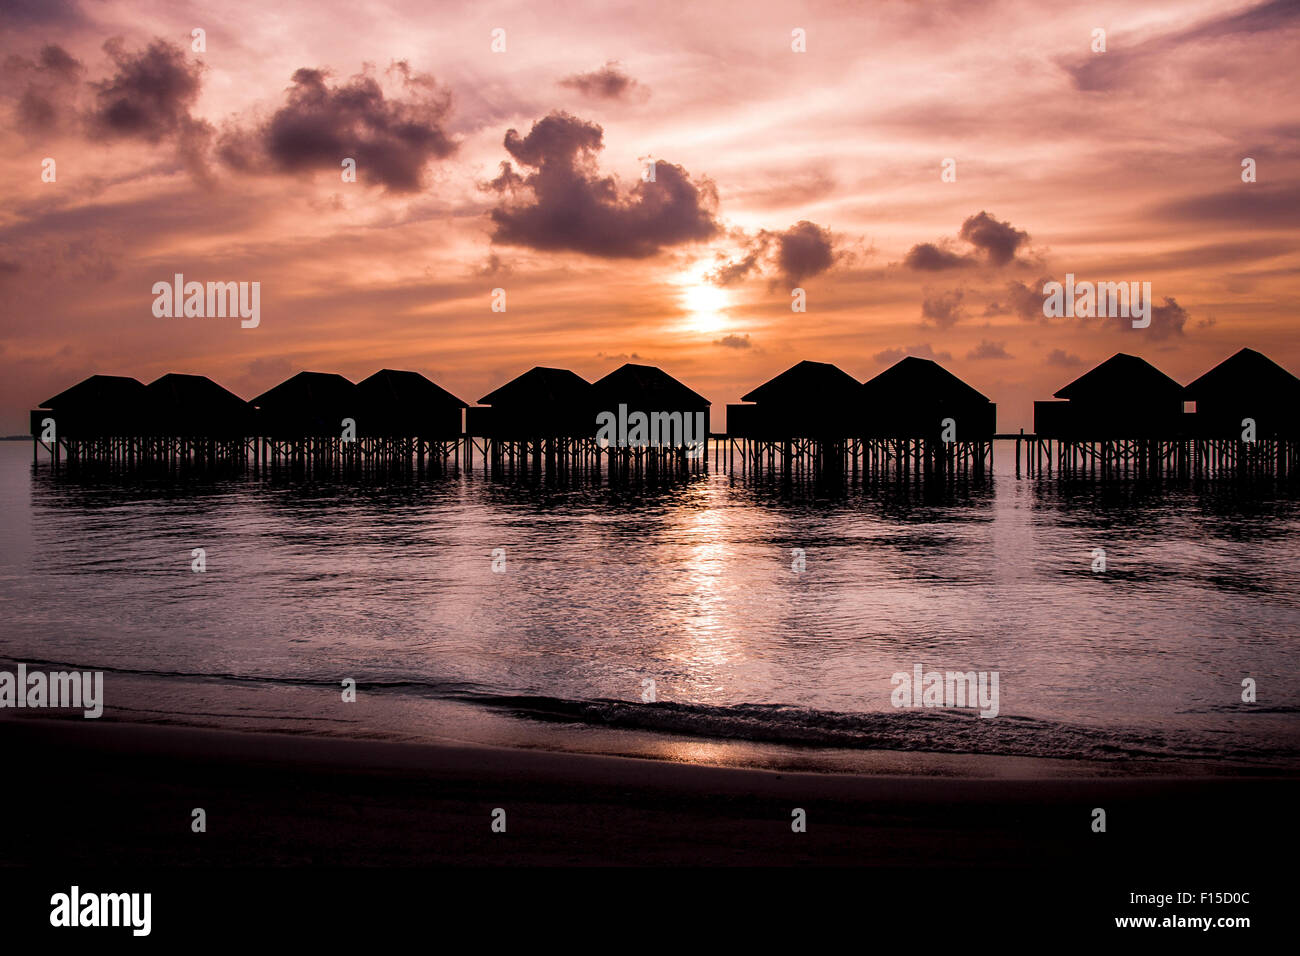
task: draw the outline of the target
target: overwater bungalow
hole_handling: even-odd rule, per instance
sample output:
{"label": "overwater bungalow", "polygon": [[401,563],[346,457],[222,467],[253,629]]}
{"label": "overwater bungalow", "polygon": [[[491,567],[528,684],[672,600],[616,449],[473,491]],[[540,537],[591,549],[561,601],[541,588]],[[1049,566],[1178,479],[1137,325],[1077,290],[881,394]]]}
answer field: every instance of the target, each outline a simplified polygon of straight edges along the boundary
{"label": "overwater bungalow", "polygon": [[1258,439],[1300,437],[1300,379],[1258,351],[1245,347],[1187,385],[1183,393],[1183,400],[1194,404],[1191,417],[1194,433],[1198,438],[1240,440],[1247,431],[1247,421],[1254,423],[1253,435]]}
{"label": "overwater bungalow", "polygon": [[262,436],[274,439],[291,440],[310,438],[338,438],[343,432],[343,420],[349,418],[358,423],[362,416],[362,403],[356,385],[340,374],[303,371],[252,399],[250,403],[257,408],[258,430]]}
{"label": "overwater bungalow", "polygon": [[871,438],[944,440],[945,433],[953,436],[952,441],[991,441],[996,429],[996,405],[980,392],[932,360],[910,356],[904,358],[862,385],[860,390],[856,434]]}
{"label": "overwater bungalow", "polygon": [[467,409],[467,434],[476,437],[515,441],[535,439],[590,437],[595,433],[591,384],[570,370],[544,367],[535,367],[479,399],[479,405]]}
{"label": "overwater bungalow", "polygon": [[133,377],[102,375],[92,375],[40,404],[31,414],[32,435],[38,437],[46,432],[45,419],[53,419],[56,439],[95,439],[132,436],[140,433],[145,412],[148,406],[148,395],[145,385]]}
{"label": "overwater bungalow", "polygon": [[1054,397],[1063,401],[1035,401],[1035,432],[1040,439],[1093,442],[1131,439],[1172,439],[1181,434],[1184,427],[1183,406],[1183,386],[1140,357],[1118,353],[1057,391]]}
{"label": "overwater bungalow", "polygon": [[854,433],[853,419],[862,384],[835,365],[804,360],[742,396],[742,404],[728,404],[727,409],[727,435],[732,438],[777,442],[798,439],[841,440]]}
{"label": "overwater bungalow", "polygon": [[1040,473],[1045,459],[1049,472],[1054,466],[1063,473],[1117,473],[1144,476],[1186,471],[1190,466],[1189,448],[1184,440],[1190,428],[1183,404],[1183,386],[1140,357],[1118,353],[1054,393],[1058,401],[1034,402],[1035,438],[1031,471]]}
{"label": "overwater bungalow", "polygon": [[146,412],[144,434],[159,438],[199,438],[223,440],[243,439],[255,435],[254,410],[252,405],[206,376],[168,372],[146,386]]}
{"label": "overwater bungalow", "polygon": [[466,409],[467,461],[471,461],[476,448],[482,453],[485,467],[495,470],[531,461],[534,469],[540,468],[543,461],[562,470],[591,462],[595,457],[595,421],[591,383],[567,369],[535,367],[479,399],[479,405]]}
{"label": "overwater bungalow", "polygon": [[358,434],[369,437],[432,439],[438,441],[456,441],[463,434],[463,411],[468,404],[418,372],[382,369],[357,384],[361,410],[358,420]]}
{"label": "overwater bungalow", "polygon": [[652,438],[658,438],[663,445],[683,445],[687,441],[705,441],[708,435],[710,402],[678,380],[656,367],[628,363],[593,383],[591,391],[594,415],[608,414],[623,424],[624,432],[629,416],[639,412],[654,424],[662,426],[655,429]]}

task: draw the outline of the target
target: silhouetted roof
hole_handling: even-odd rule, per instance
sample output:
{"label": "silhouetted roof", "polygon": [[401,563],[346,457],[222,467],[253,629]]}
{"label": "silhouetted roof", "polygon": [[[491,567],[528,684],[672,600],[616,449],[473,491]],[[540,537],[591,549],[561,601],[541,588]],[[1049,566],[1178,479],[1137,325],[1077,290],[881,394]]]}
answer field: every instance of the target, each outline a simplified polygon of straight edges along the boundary
{"label": "silhouetted roof", "polygon": [[263,409],[289,410],[308,409],[323,405],[332,406],[349,403],[355,398],[357,385],[339,374],[302,371],[251,400],[251,404]]}
{"label": "silhouetted roof", "polygon": [[1107,402],[1130,401],[1137,396],[1148,396],[1178,398],[1184,390],[1180,384],[1141,358],[1123,353],[1118,353],[1056,392],[1054,397],[1071,400],[1103,400]]}
{"label": "silhouetted roof", "polygon": [[591,395],[591,384],[570,370],[544,367],[535,367],[479,399],[479,404],[496,406],[509,405],[539,406],[549,403],[567,405],[577,402],[587,402]]}
{"label": "silhouetted roof", "polygon": [[902,401],[911,403],[966,402],[989,402],[987,397],[932,360],[908,356],[863,384],[861,393],[864,400],[883,403]]}
{"label": "silhouetted roof", "polygon": [[597,404],[603,402],[612,407],[619,403],[625,403],[631,408],[643,410],[650,409],[668,410],[690,408],[705,408],[711,405],[709,401],[657,367],[632,364],[624,365],[595,382],[591,388]]}
{"label": "silhouetted roof", "polygon": [[390,404],[396,407],[417,408],[433,405],[466,408],[468,404],[421,374],[413,371],[382,369],[357,384],[357,388],[368,402]]}
{"label": "silhouetted roof", "polygon": [[855,397],[861,387],[860,383],[835,365],[804,360],[741,397],[744,402],[770,402],[786,404],[795,399],[806,400],[811,399],[832,404],[848,401]]}
{"label": "silhouetted roof", "polygon": [[97,412],[103,412],[112,406],[132,406],[144,401],[146,394],[144,384],[133,377],[102,375],[92,375],[42,403],[37,407],[57,409],[61,406],[85,408]]}
{"label": "silhouetted roof", "polygon": [[220,436],[244,435],[251,431],[253,408],[249,403],[205,376],[168,373],[150,383],[145,390],[147,408],[140,424],[145,431],[152,434]]}
{"label": "silhouetted roof", "polygon": [[1300,379],[1261,353],[1250,348],[1243,348],[1196,379],[1185,388],[1185,397],[1191,400],[1209,397],[1230,397],[1245,394],[1257,395],[1263,393],[1282,395],[1300,395]]}
{"label": "silhouetted roof", "polygon": [[248,403],[237,395],[205,376],[177,373],[167,373],[147,385],[146,390],[151,405],[164,405],[170,409],[186,413],[195,411],[210,412],[219,412],[224,409],[247,409]]}

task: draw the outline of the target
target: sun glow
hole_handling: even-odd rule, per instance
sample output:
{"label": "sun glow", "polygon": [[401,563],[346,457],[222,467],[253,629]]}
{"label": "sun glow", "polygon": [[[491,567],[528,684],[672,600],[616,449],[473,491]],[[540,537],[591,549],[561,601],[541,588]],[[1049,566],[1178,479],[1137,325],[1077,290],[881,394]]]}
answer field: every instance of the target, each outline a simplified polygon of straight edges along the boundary
{"label": "sun glow", "polygon": [[726,326],[726,309],[731,305],[731,295],[725,290],[701,280],[695,280],[693,284],[685,287],[683,298],[684,307],[689,314],[690,327],[701,332],[717,332]]}

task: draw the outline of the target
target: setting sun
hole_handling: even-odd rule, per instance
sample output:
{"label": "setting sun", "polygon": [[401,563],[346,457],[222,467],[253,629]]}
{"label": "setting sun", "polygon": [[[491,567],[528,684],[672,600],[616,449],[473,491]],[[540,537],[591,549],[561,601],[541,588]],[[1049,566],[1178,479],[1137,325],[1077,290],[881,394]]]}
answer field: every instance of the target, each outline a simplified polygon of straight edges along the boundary
{"label": "setting sun", "polygon": [[690,316],[691,327],[701,332],[717,332],[726,326],[725,310],[730,306],[730,295],[726,290],[702,282],[684,289],[684,305]]}

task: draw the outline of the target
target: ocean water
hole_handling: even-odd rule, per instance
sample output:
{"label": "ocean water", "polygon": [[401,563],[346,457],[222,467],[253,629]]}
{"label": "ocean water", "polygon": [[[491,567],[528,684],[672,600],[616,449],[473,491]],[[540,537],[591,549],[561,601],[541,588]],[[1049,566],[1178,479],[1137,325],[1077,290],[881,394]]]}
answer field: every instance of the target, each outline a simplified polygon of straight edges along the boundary
{"label": "ocean water", "polygon": [[[306,483],[285,477],[174,481],[74,478],[33,467],[30,444],[0,442],[0,665],[104,670],[107,719],[624,753],[717,763],[837,770],[954,768],[980,758],[1080,762],[1103,772],[1273,773],[1300,770],[1300,497],[1276,484],[1088,482],[1015,479],[1010,445],[1000,442],[992,480],[948,485],[790,485],[712,473],[661,485],[491,480],[481,476]],[[973,708],[895,708],[891,676],[925,670],[998,673],[998,717],[982,719]],[[357,703],[342,701],[342,680],[358,682]],[[195,547],[206,552],[206,571],[190,570]],[[1241,700],[1246,677],[1256,681],[1257,701]],[[1094,572],[1095,549],[1105,549],[1106,571]],[[803,549],[805,570],[793,571],[794,549]]]}

